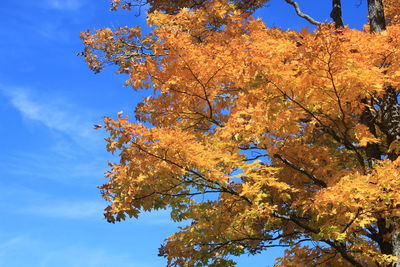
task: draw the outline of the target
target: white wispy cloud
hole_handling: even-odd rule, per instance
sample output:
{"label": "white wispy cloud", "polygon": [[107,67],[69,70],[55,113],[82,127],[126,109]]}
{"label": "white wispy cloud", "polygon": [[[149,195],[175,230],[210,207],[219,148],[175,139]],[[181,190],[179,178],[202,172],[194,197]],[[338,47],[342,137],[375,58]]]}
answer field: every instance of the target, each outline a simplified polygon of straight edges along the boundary
{"label": "white wispy cloud", "polygon": [[46,99],[46,97],[41,96],[39,97],[34,95],[31,90],[20,88],[11,88],[8,90],[2,90],[10,99],[11,104],[25,117],[39,122],[51,129],[56,130],[72,135],[76,135],[84,137],[89,135],[91,131],[89,122],[82,118],[82,112],[73,107],[64,100],[60,99]]}
{"label": "white wispy cloud", "polygon": [[59,18],[58,20],[48,21],[41,21],[40,23],[34,22],[33,24],[25,26],[42,38],[44,37],[50,41],[54,41],[52,42],[59,41],[57,42],[67,43],[71,41],[74,35],[74,34],[67,30]]}
{"label": "white wispy cloud", "polygon": [[47,255],[45,255],[39,264],[40,267],[66,266],[73,267],[104,267],[108,266],[129,267],[152,267],[161,266],[142,259],[134,258],[132,255],[114,251],[107,250],[103,248],[90,248],[86,246],[78,245],[75,244],[70,246],[66,246],[59,249],[47,251]]}
{"label": "white wispy cloud", "polygon": [[[0,266],[27,266],[50,267],[56,266],[81,267],[104,267],[108,266],[129,267],[155,267],[160,265],[155,263],[150,260],[135,258],[133,254],[114,250],[106,246],[101,246],[94,244],[88,247],[87,243],[76,243],[76,241],[70,240],[61,246],[58,244],[57,240],[50,240],[50,243],[36,238],[32,236],[17,236],[2,240],[0,238]],[[20,251],[30,251],[25,254]]]}
{"label": "white wispy cloud", "polygon": [[[78,197],[74,194],[64,195],[66,194],[53,194],[48,192],[42,191],[38,188],[36,189],[16,184],[9,184],[5,183],[0,189],[0,208],[3,209],[12,214],[23,215],[27,217],[33,216],[47,218],[77,220],[82,220],[93,219],[98,221],[103,219],[103,209],[107,206],[106,202],[101,200],[99,195],[92,200],[83,199]],[[4,246],[0,243],[0,249]]]}
{"label": "white wispy cloud", "polygon": [[[81,198],[74,195],[57,195],[31,188],[21,185],[5,183],[0,189],[0,208],[8,211],[12,213],[27,216],[32,216],[64,220],[72,220],[106,221],[103,216],[104,209],[109,203],[101,199],[99,195],[90,200],[86,198]],[[141,212],[138,219],[130,219],[131,223],[143,225],[160,225],[171,224],[170,214],[171,210],[167,209],[150,212]],[[2,246],[0,241],[0,248]],[[14,201],[9,201],[11,199]]]}
{"label": "white wispy cloud", "polygon": [[97,218],[101,220],[104,207],[107,206],[105,202],[100,200],[100,197],[96,198],[98,200],[89,200],[78,198],[74,195],[67,196],[58,194],[56,195],[38,189],[27,187],[23,185],[5,183],[0,189],[0,207],[5,210],[14,214],[18,214],[50,218],[69,219],[80,219]]}
{"label": "white wispy cloud", "polygon": [[[8,97],[12,106],[19,111],[23,118],[40,123],[49,129],[68,137],[85,149],[90,150],[94,148],[99,148],[103,149],[104,146],[102,133],[93,129],[93,124],[98,122],[101,117],[100,113],[86,108],[80,105],[74,104],[74,100],[69,98],[52,93],[44,94],[37,90],[18,87],[8,87],[0,85],[0,93]],[[70,141],[59,138],[58,144],[53,143],[54,151],[66,154],[72,152],[69,146],[71,146]]]}
{"label": "white wispy cloud", "polygon": [[0,242],[0,252],[9,249],[18,245],[19,244],[23,243],[25,241],[25,237],[21,236],[18,236],[11,238],[7,240]]}
{"label": "white wispy cloud", "polygon": [[[38,152],[28,152],[18,151],[10,153],[5,161],[0,161],[0,169],[4,170],[3,176],[18,180],[22,185],[24,181],[41,179],[39,180],[49,180],[66,185],[78,184],[81,186],[88,186],[94,187],[105,182],[103,175],[107,168],[107,159],[97,157],[88,152],[82,155],[78,152],[74,151],[53,151],[52,146],[50,150],[46,149]],[[69,146],[74,147],[70,143]]]}
{"label": "white wispy cloud", "polygon": [[[50,200],[52,201],[38,202],[34,204],[27,204],[15,212],[20,214],[31,215],[50,218],[59,219],[88,220],[86,219],[100,220],[104,220],[103,213],[107,203],[100,201],[86,201],[82,200],[70,201]],[[164,225],[171,224],[172,222],[169,215],[170,211],[168,210],[159,210],[161,211],[146,212],[140,213],[138,220],[132,218],[132,223],[135,223],[149,225]]]}
{"label": "white wispy cloud", "polygon": [[[49,140],[44,146],[34,151],[26,151],[20,150],[10,151],[6,161],[0,162],[0,168],[4,167],[7,171],[6,173],[14,176],[30,178],[39,177],[65,182],[88,181],[102,177],[106,167],[106,158],[104,158],[104,133],[93,130],[93,124],[98,123],[102,112],[88,109],[80,104],[75,104],[73,99],[54,93],[44,93],[37,90],[15,87],[8,87],[0,85],[0,93],[8,98],[8,103],[20,113],[27,127],[25,135],[29,137],[30,131],[42,131],[44,135],[49,135]],[[99,185],[102,181],[94,183]]]}
{"label": "white wispy cloud", "polygon": [[[20,255],[20,252],[28,249],[34,245],[31,241],[29,237],[25,235],[20,235],[10,236],[7,232],[0,231],[1,238],[0,239],[0,266],[19,266],[21,265],[15,264],[16,260],[15,259]],[[13,262],[9,261],[8,258],[13,258],[14,260]]]}
{"label": "white wispy cloud", "polygon": [[39,203],[21,208],[18,212],[19,213],[38,216],[63,219],[79,219],[98,218],[102,218],[103,209],[106,205],[104,203],[97,201],[57,201],[59,202]]}
{"label": "white wispy cloud", "polygon": [[83,0],[47,0],[47,3],[48,7],[59,10],[77,10],[81,8],[85,3],[85,1]]}

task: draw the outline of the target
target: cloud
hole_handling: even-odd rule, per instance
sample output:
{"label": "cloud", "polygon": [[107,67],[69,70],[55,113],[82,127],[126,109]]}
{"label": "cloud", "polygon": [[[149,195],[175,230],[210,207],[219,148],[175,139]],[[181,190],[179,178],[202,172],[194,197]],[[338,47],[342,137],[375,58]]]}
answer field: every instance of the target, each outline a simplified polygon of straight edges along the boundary
{"label": "cloud", "polygon": [[159,266],[143,259],[134,259],[132,255],[114,251],[110,249],[108,250],[101,248],[90,248],[85,246],[79,245],[66,246],[56,250],[52,250],[45,252],[47,253],[41,261],[39,265],[41,267],[59,266],[80,267],[84,266],[87,267],[104,267],[108,266],[129,267],[152,267]]}
{"label": "cloud", "polygon": [[139,259],[130,253],[118,251],[109,246],[103,246],[95,244],[88,246],[87,242],[77,242],[69,239],[67,243],[60,246],[56,240],[45,241],[31,236],[16,236],[5,240],[0,240],[0,262],[1,266],[28,266],[51,267],[55,266],[68,267],[104,267],[108,266],[129,267],[151,267],[160,266],[159,264],[155,264],[153,260]]}
{"label": "cloud", "polygon": [[29,90],[20,88],[13,88],[10,90],[3,90],[10,99],[12,105],[26,118],[37,121],[49,128],[55,130],[71,135],[86,136],[90,135],[91,129],[89,127],[90,123],[86,121],[82,118],[82,113],[78,111],[80,109],[75,109],[64,100],[60,99],[48,99],[35,96]]}
{"label": "cloud", "polygon": [[[22,235],[10,236],[6,233],[7,232],[0,232],[0,235],[3,236],[0,241],[0,266],[23,266],[16,263],[20,258],[21,251],[28,251],[32,247],[33,243],[28,236]],[[9,259],[13,259],[13,261],[7,260]],[[4,236],[8,236],[10,237],[5,238]],[[28,255],[25,254],[24,257]]]}
{"label": "cloud", "polygon": [[90,186],[92,188],[105,182],[103,177],[107,167],[107,159],[97,156],[96,152],[92,153],[86,152],[80,153],[80,148],[70,151],[53,151],[52,146],[49,151],[47,148],[37,152],[29,152],[19,151],[8,153],[7,157],[4,161],[0,161],[0,169],[4,169],[3,176],[22,184],[30,181],[41,180],[46,180],[56,182],[65,185],[71,185],[76,184],[82,187]]}
{"label": "cloud", "polygon": [[8,151],[8,155],[0,164],[6,171],[2,174],[14,177],[20,181],[25,179],[44,178],[65,183],[75,183],[79,180],[80,184],[94,183],[99,184],[104,181],[97,180],[102,177],[107,165],[107,161],[105,149],[104,132],[93,130],[93,124],[99,122],[101,116],[99,112],[73,103],[80,102],[51,92],[46,94],[37,90],[15,87],[5,87],[0,85],[0,94],[5,95],[8,103],[20,113],[24,123],[28,125],[28,131],[24,131],[24,135],[29,139],[32,131],[43,136],[48,136],[48,141],[34,151],[17,149]]}
{"label": "cloud", "polygon": [[54,19],[56,20],[48,21],[43,21],[39,23],[36,25],[27,25],[26,27],[30,29],[33,32],[52,41],[56,41],[64,43],[70,42],[73,35],[72,33],[67,30],[65,26],[59,19]]}
{"label": "cloud", "polygon": [[47,195],[46,195],[31,188],[29,188],[24,185],[20,185],[13,183],[9,183],[9,179],[5,179],[0,188],[0,209],[4,211],[4,213],[9,212],[13,212],[19,207],[29,201],[30,203],[34,202],[38,202],[42,201],[46,199]]}
{"label": "cloud", "polygon": [[[65,155],[76,151],[76,146],[71,143],[71,139],[82,148],[87,151],[92,151],[97,148],[103,149],[104,145],[103,141],[104,133],[93,130],[93,124],[99,122],[101,115],[96,113],[96,111],[74,104],[75,100],[52,93],[43,94],[38,91],[19,87],[5,87],[0,85],[0,92],[6,96],[13,107],[19,111],[23,118],[28,120],[37,122],[58,134],[58,142],[53,144],[54,147],[53,152],[58,152]],[[75,148],[74,150],[71,150],[71,146]],[[68,137],[69,141],[64,137]]]}
{"label": "cloud", "polygon": [[[99,196],[96,196],[96,201],[82,199],[73,195],[68,196],[51,194],[48,192],[42,191],[43,188],[33,188],[13,183],[11,184],[6,182],[0,189],[0,208],[10,213],[15,214],[30,215],[49,218],[70,219],[82,219],[95,218],[102,219],[103,210],[106,205],[105,201],[101,201]],[[2,246],[0,242],[0,248]]]}
{"label": "cloud", "polygon": [[[5,185],[4,188],[0,188],[0,207],[5,210],[10,211],[14,214],[56,219],[65,220],[74,220],[105,221],[103,215],[104,209],[109,203],[104,201],[97,195],[95,201],[78,198],[70,195],[67,200],[65,196],[54,195],[22,186],[14,185]],[[160,210],[149,212],[141,212],[138,219],[129,219],[130,223],[141,225],[169,225],[173,224],[170,218],[170,210]],[[2,246],[0,242],[0,251]],[[6,201],[11,199],[14,201]],[[26,196],[23,198],[20,196]]]}
{"label": "cloud", "polygon": [[173,223],[170,217],[170,210],[156,210],[158,211],[147,212],[143,212],[139,215],[138,222],[138,223],[142,224],[151,225],[170,225]]}
{"label": "cloud", "polygon": [[[87,219],[104,220],[103,213],[107,203],[100,201],[62,201],[52,200],[54,201],[39,202],[25,206],[16,211],[17,213],[22,214],[38,216],[57,219],[67,219],[78,220]],[[170,225],[172,222],[169,216],[170,210],[158,210],[160,211],[146,212],[141,213],[138,220],[132,219],[133,223],[149,225]]]}
{"label": "cloud", "polygon": [[0,242],[0,252],[5,250],[10,249],[24,242],[25,241],[25,237],[21,236],[17,236],[2,242]]}
{"label": "cloud", "polygon": [[63,219],[79,219],[98,218],[102,218],[103,210],[105,206],[104,202],[86,201],[61,201],[55,202],[49,201],[49,204],[43,203],[39,203],[21,208],[18,212],[19,213],[38,216]]}
{"label": "cloud", "polygon": [[83,0],[48,0],[47,3],[48,7],[59,10],[77,10],[81,8],[85,3],[85,1]]}

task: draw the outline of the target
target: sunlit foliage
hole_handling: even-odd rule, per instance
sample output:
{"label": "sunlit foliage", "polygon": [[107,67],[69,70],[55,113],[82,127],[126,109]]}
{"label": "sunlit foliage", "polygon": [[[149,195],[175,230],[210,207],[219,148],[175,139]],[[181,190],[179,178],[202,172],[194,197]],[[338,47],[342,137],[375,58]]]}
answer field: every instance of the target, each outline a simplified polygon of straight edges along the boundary
{"label": "sunlit foliage", "polygon": [[300,32],[269,28],[260,20],[251,17],[251,11],[263,5],[267,1],[167,1],[125,2],[114,0],[111,6],[129,8],[136,4],[149,4],[148,24],[154,27],[150,35],[143,35],[138,27],[122,27],[113,31],[107,28],[81,34],[86,48],[83,54],[90,67],[97,72],[110,63],[118,65],[120,73],[129,74],[126,84],[136,89],[150,89],[149,94],[136,108],[136,120],[119,113],[117,118],[106,118],[104,127],[109,133],[107,150],[119,154],[120,162],[110,164],[110,171],[106,174],[108,182],[101,187],[104,198],[109,201],[105,216],[111,222],[139,216],[140,212],[169,208],[173,221],[187,221],[187,226],[167,238],[159,253],[173,266],[229,266],[233,264],[230,255],[255,254],[276,246],[287,247],[286,254],[277,261],[282,266],[312,266],[318,264],[329,266],[383,266],[395,262],[400,212],[400,133],[397,97],[400,86],[400,27],[396,19],[399,14],[398,1],[384,2],[389,21],[386,32],[376,33],[347,28],[336,28],[330,24],[320,24],[313,33],[305,29]]}

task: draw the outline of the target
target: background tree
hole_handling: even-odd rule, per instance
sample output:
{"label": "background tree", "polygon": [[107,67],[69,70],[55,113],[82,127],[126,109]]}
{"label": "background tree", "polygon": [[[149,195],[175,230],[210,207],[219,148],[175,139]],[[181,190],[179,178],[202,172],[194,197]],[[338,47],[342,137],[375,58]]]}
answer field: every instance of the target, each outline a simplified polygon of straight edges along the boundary
{"label": "background tree", "polygon": [[314,33],[289,31],[265,27],[262,21],[250,15],[267,1],[230,1],[226,0],[184,1],[150,0],[143,2],[113,0],[112,9],[120,7],[128,9],[135,5],[151,4],[147,23],[154,28],[149,35],[143,35],[138,27],[124,27],[112,32],[109,28],[81,34],[86,48],[82,54],[92,69],[98,73],[106,62],[119,65],[119,72],[129,74],[126,84],[136,89],[147,88],[154,91],[136,107],[136,123],[120,112],[117,119],[105,118],[105,128],[109,133],[107,150],[119,153],[120,163],[110,163],[107,183],[101,187],[104,198],[112,203],[106,209],[105,217],[111,222],[139,216],[139,212],[170,208],[172,220],[186,220],[188,225],[166,239],[159,252],[171,266],[229,266],[234,264],[228,255],[254,254],[275,246],[287,247],[284,257],[276,264],[284,266],[314,265],[339,266],[395,266],[400,255],[400,210],[400,109],[398,103],[400,80],[400,26],[398,22],[398,1],[369,0],[369,23],[363,31],[343,27],[340,1],[332,1],[334,25],[319,22],[303,12],[297,2],[286,0],[300,16],[318,26]]}

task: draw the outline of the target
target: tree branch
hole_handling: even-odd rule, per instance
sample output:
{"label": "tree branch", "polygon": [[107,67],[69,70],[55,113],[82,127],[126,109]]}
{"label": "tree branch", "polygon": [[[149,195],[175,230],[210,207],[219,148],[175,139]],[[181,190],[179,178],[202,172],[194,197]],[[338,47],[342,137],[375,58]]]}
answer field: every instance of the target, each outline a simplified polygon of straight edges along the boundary
{"label": "tree branch", "polygon": [[301,11],[299,6],[297,2],[290,0],[285,0],[286,2],[294,7],[296,11],[297,15],[305,19],[312,24],[318,26],[322,23],[315,20],[308,15],[304,13]]}
{"label": "tree branch", "polygon": [[273,211],[272,214],[274,217],[289,221],[293,222],[295,224],[305,230],[312,233],[317,234],[320,232],[320,229],[316,228],[314,228],[300,221],[299,219],[292,215],[287,215],[281,214],[275,211]]}
{"label": "tree branch", "polygon": [[172,165],[177,167],[190,173],[211,184],[215,185],[220,188],[215,188],[214,186],[208,185],[204,185],[214,190],[218,190],[218,189],[225,193],[228,193],[236,196],[241,199],[246,201],[248,204],[252,205],[252,201],[248,198],[245,196],[239,194],[239,193],[232,189],[230,189],[222,185],[216,181],[215,181],[208,179],[198,172],[194,170],[181,165],[173,161],[168,159],[164,156],[164,157],[150,152],[142,148],[139,144],[135,143],[132,144],[135,145],[137,149],[148,155],[158,159]]}
{"label": "tree branch", "polygon": [[312,180],[314,183],[324,188],[327,188],[327,184],[323,181],[317,178],[312,174],[307,171],[303,168],[299,167],[286,159],[282,156],[278,154],[275,154],[274,157],[278,159],[293,169],[298,171],[302,173]]}
{"label": "tree branch", "polygon": [[346,247],[343,243],[339,243],[328,240],[321,240],[332,247],[338,251],[344,259],[354,266],[359,267],[363,267],[363,265],[356,261],[356,259],[351,255],[347,253],[350,251],[347,251]]}
{"label": "tree branch", "polygon": [[[364,265],[362,265],[358,262],[356,260],[353,256],[348,253],[349,252],[346,247],[344,243],[340,243],[336,241],[334,241],[328,240],[324,239],[319,240],[329,245],[341,254],[342,257],[354,266],[358,267],[362,267]],[[315,228],[304,223],[299,220],[299,219],[292,215],[287,215],[281,214],[273,210],[272,215],[272,216],[285,220],[293,222],[293,223],[307,231],[316,234],[320,233],[320,229],[319,228]]]}
{"label": "tree branch", "polygon": [[[269,81],[283,96],[287,98],[307,113],[319,123],[322,127],[324,132],[332,136],[334,140],[341,144],[342,144],[348,149],[353,151],[356,155],[359,162],[363,169],[365,169],[365,165],[364,160],[362,156],[355,146],[350,141],[345,138],[340,137],[330,126],[326,125],[322,122],[320,118],[310,110],[302,104],[294,99],[294,98],[290,96],[276,85],[273,81]],[[331,121],[332,121],[332,119],[328,117]]]}

